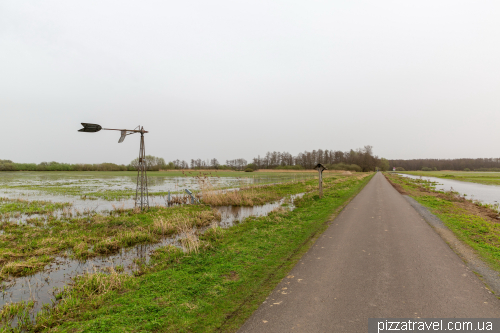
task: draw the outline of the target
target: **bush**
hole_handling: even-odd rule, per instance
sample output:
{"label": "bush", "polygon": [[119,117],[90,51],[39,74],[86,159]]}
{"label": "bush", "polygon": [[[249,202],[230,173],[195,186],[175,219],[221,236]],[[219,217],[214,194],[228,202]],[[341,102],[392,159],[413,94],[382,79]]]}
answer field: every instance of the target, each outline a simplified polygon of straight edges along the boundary
{"label": "bush", "polygon": [[470,171],[470,169],[469,168],[465,168],[464,171]]}
{"label": "bush", "polygon": [[407,171],[402,167],[396,167],[396,171]]}
{"label": "bush", "polygon": [[255,171],[251,168],[247,168],[243,171],[248,172],[252,172]]}
{"label": "bush", "polygon": [[246,168],[249,168],[253,170],[254,171],[258,169],[257,165],[253,163],[251,163],[247,165]]}
{"label": "bush", "polygon": [[427,167],[422,167],[422,171],[433,171],[431,168]]}

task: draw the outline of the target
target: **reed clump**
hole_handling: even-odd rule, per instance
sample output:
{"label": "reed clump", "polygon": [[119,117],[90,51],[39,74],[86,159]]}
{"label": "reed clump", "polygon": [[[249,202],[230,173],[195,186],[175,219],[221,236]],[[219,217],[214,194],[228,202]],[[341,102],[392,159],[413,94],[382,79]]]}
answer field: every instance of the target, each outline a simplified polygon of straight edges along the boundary
{"label": "reed clump", "polygon": [[178,226],[178,229],[182,238],[181,239],[180,241],[182,246],[185,253],[198,253],[201,244],[195,230],[187,224],[183,224]]}

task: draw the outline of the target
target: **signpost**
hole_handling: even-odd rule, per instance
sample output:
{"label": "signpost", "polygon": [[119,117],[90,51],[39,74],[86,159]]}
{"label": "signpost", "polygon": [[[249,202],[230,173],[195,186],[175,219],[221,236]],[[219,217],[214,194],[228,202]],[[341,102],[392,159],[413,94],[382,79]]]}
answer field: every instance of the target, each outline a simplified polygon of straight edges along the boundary
{"label": "signpost", "polygon": [[322,183],[322,172],[327,169],[326,167],[319,163],[313,168],[317,170],[318,170],[319,174],[319,196],[321,199],[323,194]]}

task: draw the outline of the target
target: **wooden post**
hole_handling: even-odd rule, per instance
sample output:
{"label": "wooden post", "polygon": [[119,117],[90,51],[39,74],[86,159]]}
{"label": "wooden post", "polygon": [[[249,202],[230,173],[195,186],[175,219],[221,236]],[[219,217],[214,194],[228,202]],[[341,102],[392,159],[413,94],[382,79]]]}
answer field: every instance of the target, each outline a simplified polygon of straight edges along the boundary
{"label": "wooden post", "polygon": [[319,198],[322,198],[323,193],[322,186],[322,171],[324,171],[320,168],[318,169],[319,175]]}
{"label": "wooden post", "polygon": [[322,172],[327,169],[327,168],[322,165],[323,164],[318,163],[314,168],[314,169],[318,170],[319,174],[319,198],[322,198],[323,193],[322,184]]}

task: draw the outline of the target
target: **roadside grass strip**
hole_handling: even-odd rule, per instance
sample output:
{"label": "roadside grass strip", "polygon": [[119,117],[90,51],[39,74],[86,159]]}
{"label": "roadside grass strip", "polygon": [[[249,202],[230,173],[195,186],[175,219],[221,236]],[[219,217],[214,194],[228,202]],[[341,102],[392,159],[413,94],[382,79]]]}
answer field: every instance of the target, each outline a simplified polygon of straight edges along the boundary
{"label": "roadside grass strip", "polygon": [[222,229],[214,225],[202,235],[193,234],[191,240],[184,241],[185,252],[170,245],[157,249],[149,263],[133,276],[113,271],[106,274],[101,272],[91,273],[76,278],[73,285],[60,292],[58,304],[46,306],[36,317],[36,323],[24,324],[23,330],[31,331],[78,332],[235,332],[260,304],[327,227],[334,214],[339,212],[370,180],[374,174],[359,174],[344,179],[333,179],[324,186],[324,196],[320,200],[316,192],[308,193],[295,201],[296,208],[292,211],[280,208],[263,217],[251,217],[229,229]]}
{"label": "roadside grass strip", "polygon": [[396,189],[402,190],[422,205],[426,207],[434,214],[441,219],[446,226],[462,241],[467,244],[472,248],[495,270],[500,272],[500,220],[496,211],[489,206],[460,197],[457,193],[449,192],[436,191],[432,189],[432,185],[424,180],[417,180],[399,176],[386,174],[386,177],[395,185]]}

